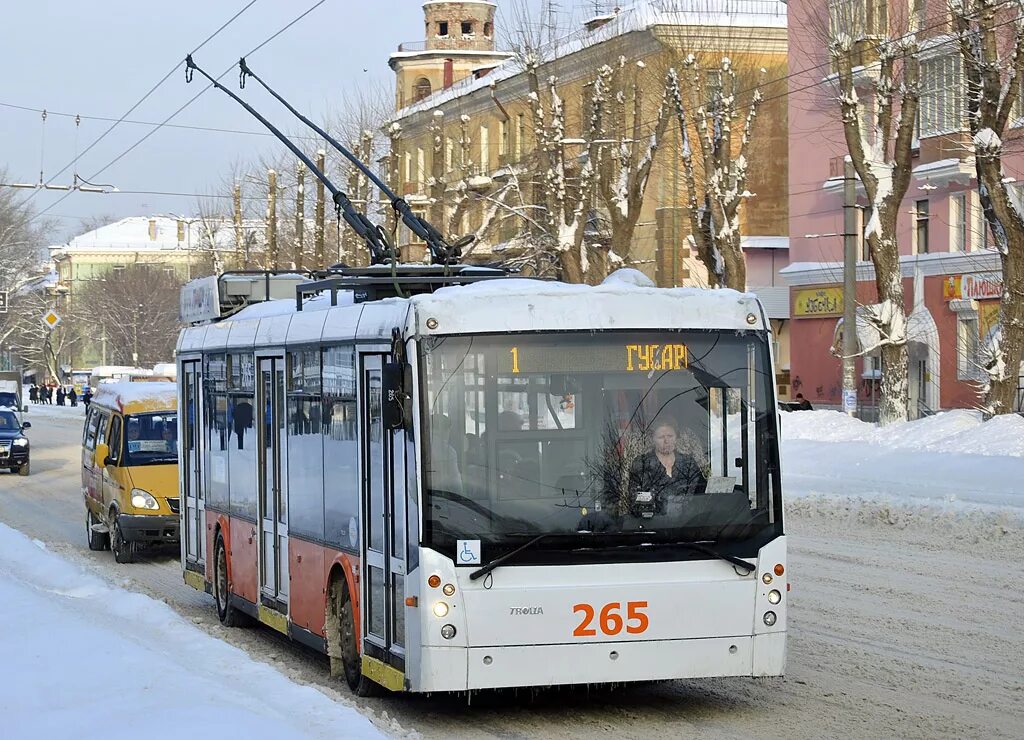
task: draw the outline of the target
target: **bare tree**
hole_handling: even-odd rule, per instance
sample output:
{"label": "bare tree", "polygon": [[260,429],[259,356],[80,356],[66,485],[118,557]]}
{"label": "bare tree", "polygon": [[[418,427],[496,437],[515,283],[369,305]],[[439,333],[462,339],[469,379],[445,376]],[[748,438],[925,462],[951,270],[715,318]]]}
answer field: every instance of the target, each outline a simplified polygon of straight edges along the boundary
{"label": "bare tree", "polygon": [[133,263],[126,266],[118,278],[90,283],[75,299],[77,316],[88,317],[88,322],[78,321],[90,327],[104,327],[108,339],[109,355],[115,364],[149,365],[167,361],[172,357],[179,327],[179,298],[180,284],[158,264]]}
{"label": "bare tree", "polygon": [[[591,272],[588,246],[584,240],[586,228],[590,217],[602,152],[600,136],[613,68],[607,64],[601,68],[589,89],[587,99],[589,114],[583,138],[574,140],[567,135],[564,103],[559,93],[557,77],[549,76],[542,90],[539,62],[535,59],[527,68],[529,99],[537,144],[535,175],[537,181],[543,183],[541,198],[545,206],[547,231],[543,236],[550,242],[560,264],[562,280],[575,283],[583,282]],[[577,146],[583,149],[582,155],[574,160],[569,157],[569,148]],[[607,261],[605,257],[595,274],[606,267]]]}
{"label": "bare tree", "polygon": [[[746,267],[742,247],[739,217],[741,204],[752,195],[746,188],[754,123],[763,98],[761,90],[766,70],[760,69],[757,83],[750,92],[748,104],[741,107],[736,72],[730,59],[724,56],[717,67],[708,70],[691,54],[682,62],[688,81],[685,98],[678,74],[674,68],[669,70],[666,82],[667,95],[671,98],[682,143],[681,153],[691,229],[691,238],[698,257],[708,270],[709,285],[746,290]],[[742,107],[746,108],[738,144],[734,139],[733,124],[742,114]],[[719,82],[716,89],[708,90],[707,71],[712,71]],[[693,138],[697,141],[698,163],[694,163]],[[696,135],[691,137],[691,125]]]}
{"label": "bare tree", "polygon": [[[874,263],[878,303],[865,307],[864,315],[881,336],[878,346],[864,350],[880,350],[882,370],[879,419],[882,424],[908,419],[908,380],[907,319],[896,229],[900,206],[910,184],[912,145],[920,95],[920,68],[917,12],[901,15],[894,13],[874,21],[872,48],[878,59],[865,74],[858,68],[866,38],[855,36],[855,22],[836,16],[828,23],[828,54],[837,72],[838,98],[846,143],[853,165],[868,200],[868,218],[864,235]],[[875,112],[869,115],[861,94],[868,98]]]}
{"label": "bare tree", "polygon": [[[611,86],[611,125],[605,133],[609,143],[609,153],[603,159],[599,174],[599,195],[608,212],[611,228],[612,260],[631,265],[633,236],[640,216],[656,153],[664,137],[670,120],[669,92],[667,87],[652,124],[646,107],[642,86],[649,76],[644,61],[637,61],[631,70],[627,70],[625,57],[620,57]],[[631,72],[632,79],[626,80],[627,72]]]}
{"label": "bare tree", "polygon": [[973,139],[980,201],[987,225],[994,237],[995,246],[1000,255],[1004,289],[1000,309],[1000,328],[993,347],[988,348],[986,367],[989,381],[984,385],[986,409],[994,415],[1016,411],[1016,395],[1024,345],[1024,219],[1013,203],[1002,163],[1003,139],[1007,134],[1007,125],[1019,103],[1021,75],[1024,70],[1024,29],[1018,16],[1020,5],[999,0],[950,0],[949,7],[964,66],[967,118]]}

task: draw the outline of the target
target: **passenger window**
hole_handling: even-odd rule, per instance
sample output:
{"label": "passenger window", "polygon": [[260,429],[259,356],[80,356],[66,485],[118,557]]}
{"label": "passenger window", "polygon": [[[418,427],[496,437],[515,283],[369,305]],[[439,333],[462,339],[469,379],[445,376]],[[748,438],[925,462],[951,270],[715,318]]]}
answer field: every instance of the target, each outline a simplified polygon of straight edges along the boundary
{"label": "passenger window", "polygon": [[88,450],[95,450],[98,423],[101,418],[101,414],[97,412],[94,412],[88,424],[86,429],[85,448]]}
{"label": "passenger window", "polygon": [[98,444],[106,444],[109,417],[105,415],[99,415],[98,426],[98,430],[96,442]]}
{"label": "passenger window", "polygon": [[83,424],[82,441],[84,446],[86,443],[90,427],[93,422],[96,410],[91,408],[87,413],[84,425]]}
{"label": "passenger window", "polygon": [[112,420],[109,435],[109,456],[113,464],[117,464],[120,458],[121,439],[122,427],[122,417],[115,415]]}

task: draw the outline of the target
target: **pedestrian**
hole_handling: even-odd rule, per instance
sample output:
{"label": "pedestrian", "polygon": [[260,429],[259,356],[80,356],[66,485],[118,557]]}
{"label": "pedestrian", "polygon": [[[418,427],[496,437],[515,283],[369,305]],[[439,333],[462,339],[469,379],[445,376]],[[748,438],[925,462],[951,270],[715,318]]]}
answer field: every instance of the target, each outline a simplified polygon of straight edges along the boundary
{"label": "pedestrian", "polygon": [[70,407],[77,407],[78,401],[78,395],[74,387],[71,387],[68,392],[67,396],[70,402]]}
{"label": "pedestrian", "polygon": [[86,386],[83,391],[82,400],[87,414],[92,398],[93,394],[92,390],[90,386]]}
{"label": "pedestrian", "polygon": [[36,404],[38,401],[38,396],[39,390],[37,386],[33,383],[29,389],[29,396],[31,404]]}
{"label": "pedestrian", "polygon": [[65,399],[65,392],[63,386],[58,386],[56,392],[56,405],[63,407]]}
{"label": "pedestrian", "polygon": [[814,410],[811,404],[801,393],[797,393],[795,399],[799,410]]}
{"label": "pedestrian", "polygon": [[52,405],[53,395],[53,386],[47,385],[45,389],[44,403],[48,405]]}

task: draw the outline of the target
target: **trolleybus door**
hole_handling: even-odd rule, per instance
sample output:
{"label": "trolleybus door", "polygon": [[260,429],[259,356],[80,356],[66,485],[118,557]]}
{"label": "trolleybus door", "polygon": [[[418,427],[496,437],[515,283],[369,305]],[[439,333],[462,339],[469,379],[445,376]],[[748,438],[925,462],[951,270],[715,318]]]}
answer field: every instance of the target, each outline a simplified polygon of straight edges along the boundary
{"label": "trolleybus door", "polygon": [[262,596],[287,605],[288,591],[287,507],[282,495],[281,479],[282,445],[284,438],[284,359],[280,357],[258,358],[257,405],[254,421],[258,428],[258,484],[260,523],[259,555],[261,592]]}
{"label": "trolleybus door", "polygon": [[187,561],[199,564],[205,563],[205,505],[203,493],[201,461],[203,457],[201,447],[202,436],[200,429],[201,363],[197,361],[183,363],[183,373],[179,419],[181,427],[179,437],[181,441],[182,487],[181,539]]}
{"label": "trolleybus door", "polygon": [[[392,490],[398,489],[394,496],[404,495],[404,471],[396,476],[391,463],[392,454],[404,455],[404,449],[394,451],[393,432],[384,428],[382,401],[382,371],[385,355],[365,354],[361,356],[361,415],[363,510],[362,555],[365,566],[362,631],[364,643],[380,649],[363,651],[403,669],[405,568],[404,557],[404,516],[399,520],[394,515]],[[398,542],[403,543],[402,548],[396,546]]]}

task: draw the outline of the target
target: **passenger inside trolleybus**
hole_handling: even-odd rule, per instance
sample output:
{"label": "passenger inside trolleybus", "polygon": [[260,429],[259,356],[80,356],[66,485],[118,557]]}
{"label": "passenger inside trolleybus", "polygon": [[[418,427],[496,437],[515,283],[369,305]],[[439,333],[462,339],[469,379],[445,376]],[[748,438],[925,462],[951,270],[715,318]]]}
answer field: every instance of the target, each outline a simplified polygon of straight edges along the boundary
{"label": "passenger inside trolleybus", "polygon": [[[783,532],[776,421],[768,346],[764,336],[733,331],[686,331],[535,334],[427,338],[422,344],[422,368],[428,408],[424,410],[424,443],[428,451],[424,480],[426,513],[425,542],[446,554],[461,540],[481,540],[486,561],[543,534],[543,542],[530,550],[538,561],[574,559],[644,558],[642,550],[659,552],[683,543],[712,542],[735,553],[752,552]],[[440,460],[446,457],[464,460],[457,491]],[[455,444],[454,454],[440,452]]]}

